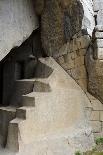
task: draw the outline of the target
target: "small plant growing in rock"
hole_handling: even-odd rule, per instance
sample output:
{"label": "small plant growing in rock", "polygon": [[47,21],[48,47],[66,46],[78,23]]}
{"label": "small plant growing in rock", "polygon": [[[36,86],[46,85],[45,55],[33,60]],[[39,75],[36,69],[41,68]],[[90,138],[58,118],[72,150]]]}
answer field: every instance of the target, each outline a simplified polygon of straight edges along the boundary
{"label": "small plant growing in rock", "polygon": [[80,151],[76,151],[75,154],[76,155],[82,155]]}
{"label": "small plant growing in rock", "polygon": [[100,137],[96,139],[96,143],[97,145],[102,144],[103,144],[103,137]]}
{"label": "small plant growing in rock", "polygon": [[93,152],[97,151],[96,145],[95,147],[94,146],[92,150]]}

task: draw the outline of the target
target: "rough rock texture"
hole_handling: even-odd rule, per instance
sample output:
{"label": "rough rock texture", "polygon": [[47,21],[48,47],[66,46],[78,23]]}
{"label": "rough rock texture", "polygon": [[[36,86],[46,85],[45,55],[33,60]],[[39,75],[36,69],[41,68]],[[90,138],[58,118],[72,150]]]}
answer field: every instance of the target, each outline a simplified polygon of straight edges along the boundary
{"label": "rough rock texture", "polygon": [[35,16],[32,0],[21,0],[17,1],[11,0],[1,0],[0,3],[0,60],[2,60],[10,51],[10,50],[16,46],[18,46],[26,39],[27,39],[34,29],[35,30],[38,26],[38,24],[36,14]]}
{"label": "rough rock texture", "polygon": [[61,6],[59,6],[58,1],[54,0],[50,0],[52,1],[46,1],[45,3],[45,7],[42,15],[41,16],[41,34],[42,44],[46,54],[52,56],[54,53],[54,55],[57,54],[58,50],[64,43],[65,42],[64,39],[63,17],[63,12]]}
{"label": "rough rock texture", "polygon": [[93,35],[92,44],[88,50],[86,57],[86,61],[88,76],[88,90],[95,96],[103,103],[103,17],[102,19],[103,14],[102,1],[100,0],[96,0],[92,1],[94,2],[95,20],[96,21],[95,24],[96,24]]}
{"label": "rough rock texture", "polygon": [[78,32],[82,29],[87,29],[87,32],[91,34],[94,26],[93,10],[92,6],[92,2],[91,0],[85,1],[86,0],[81,1],[71,0],[54,0],[48,1],[46,0],[39,2],[39,0],[36,0],[35,5],[37,14],[41,15],[41,33],[42,45],[46,54],[49,56],[51,55],[52,56],[56,57],[61,54],[59,50],[63,45],[66,42],[72,38],[74,34]]}
{"label": "rough rock texture", "polygon": [[[51,0],[53,1],[46,1],[45,4],[46,2],[45,6],[44,11],[41,17],[41,29],[42,35],[41,33],[42,40],[42,44],[45,51],[47,55],[53,55],[53,56],[57,55],[61,46],[77,32],[81,29],[82,24],[83,12],[83,8],[81,3],[76,1],[74,1],[68,6],[67,4],[66,8],[63,8],[62,5],[60,5],[59,1]],[[77,16],[74,15],[77,14]],[[79,8],[81,9],[78,9]]]}
{"label": "rough rock texture", "polygon": [[45,4],[44,0],[40,0],[39,2],[39,0],[35,0],[34,3],[34,8],[37,15],[41,15],[44,8],[44,2]]}
{"label": "rough rock texture", "polygon": [[97,10],[103,9],[103,1],[101,0],[93,0],[93,5],[94,11],[99,11]]}
{"label": "rough rock texture", "polygon": [[87,74],[85,66],[85,57],[88,47],[90,43],[90,39],[89,35],[85,35],[77,34],[79,35],[75,35],[75,36],[71,41],[66,44],[60,49],[60,53],[62,53],[62,56],[61,56],[56,59],[59,64],[64,68],[69,75],[71,75],[72,78],[75,79],[75,80],[81,87],[85,92],[87,89]]}
{"label": "rough rock texture", "polygon": [[81,30],[82,28],[82,23],[84,12],[82,3],[81,3],[78,1],[71,1],[71,2],[64,10],[64,33],[66,41],[70,40],[73,36],[75,34]]}
{"label": "rough rock texture", "polygon": [[88,75],[88,90],[102,102],[103,102],[103,61],[98,59],[96,60],[94,59],[93,54],[93,49],[90,47],[87,53],[86,59],[86,63]]}

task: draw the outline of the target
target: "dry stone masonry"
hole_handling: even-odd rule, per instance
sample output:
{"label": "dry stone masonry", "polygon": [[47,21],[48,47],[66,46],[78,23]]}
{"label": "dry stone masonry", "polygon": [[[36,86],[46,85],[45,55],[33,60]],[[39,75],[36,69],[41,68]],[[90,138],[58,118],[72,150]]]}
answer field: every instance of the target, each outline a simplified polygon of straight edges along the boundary
{"label": "dry stone masonry", "polygon": [[67,71],[72,78],[76,80],[76,81],[81,87],[84,91],[87,90],[87,74],[85,66],[85,58],[86,52],[90,42],[90,38],[88,34],[86,36],[86,34],[83,36],[79,36],[75,35],[75,37],[69,42],[63,46],[60,50],[60,52],[64,52],[64,54],[58,58],[57,57],[57,62]]}
{"label": "dry stone masonry", "polygon": [[102,15],[102,8],[101,1],[98,1],[98,2],[94,0],[94,4],[95,20],[95,25],[96,25],[94,29],[92,40],[92,44],[94,44],[88,49],[87,56],[87,63],[88,79],[89,77],[88,82],[88,88],[90,92],[94,95],[102,102],[103,102],[103,94],[102,96],[103,90],[103,79],[102,81],[103,73],[102,67],[103,65],[103,40],[102,35],[103,29],[101,28],[103,28],[102,24],[103,26]]}
{"label": "dry stone masonry", "polygon": [[[85,30],[83,30],[73,36],[71,40],[61,48],[59,53],[63,53],[62,54],[61,56],[57,58],[57,62],[72,76],[85,92],[88,90],[101,101],[101,102],[95,99],[95,104],[97,104],[96,108],[93,107],[93,104],[91,104],[91,108],[89,109],[91,112],[90,120],[92,125],[94,134],[98,136],[102,136],[103,134],[103,123],[101,117],[101,116],[103,113],[102,99],[103,89],[103,76],[102,67],[103,69],[102,60],[102,35],[102,17],[101,18],[102,15],[103,14],[99,13],[103,11],[98,12],[98,16],[96,16],[97,10],[96,13],[94,15],[96,19],[95,19],[97,23],[96,24],[100,22],[101,24],[95,26],[93,33],[93,42],[92,39],[92,35],[89,30],[87,33],[88,28]],[[92,22],[93,20],[93,10],[91,11],[92,17]],[[90,4],[92,4],[91,7],[93,4],[91,3],[89,3],[89,11],[90,13]],[[97,6],[102,4],[98,2],[99,3]],[[89,28],[92,29],[92,26],[91,28],[89,24]],[[88,4],[84,2],[82,2],[85,4]],[[100,108],[97,107],[101,106],[100,107]],[[95,6],[95,1],[94,3]],[[89,82],[88,80],[89,77]]]}

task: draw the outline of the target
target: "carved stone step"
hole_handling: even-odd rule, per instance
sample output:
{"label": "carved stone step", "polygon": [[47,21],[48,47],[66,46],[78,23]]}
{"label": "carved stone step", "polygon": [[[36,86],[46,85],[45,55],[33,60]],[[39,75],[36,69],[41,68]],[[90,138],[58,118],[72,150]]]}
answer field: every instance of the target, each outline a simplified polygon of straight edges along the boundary
{"label": "carved stone step", "polygon": [[34,111],[35,113],[34,109],[36,108],[32,107],[27,106],[29,107],[24,106],[22,107],[17,109],[16,113],[16,117],[22,119],[24,119],[25,120],[34,118]]}
{"label": "carved stone step", "polygon": [[34,108],[35,104],[35,97],[30,97],[26,95],[22,95],[22,106],[33,106]]}
{"label": "carved stone step", "polygon": [[15,116],[16,114],[16,108],[8,106],[9,107],[0,107],[0,145],[4,147],[6,144],[7,135],[9,122],[17,116]]}
{"label": "carved stone step", "polygon": [[36,92],[50,92],[51,90],[49,83],[44,83],[40,81],[36,81],[35,80],[34,85],[33,91]]}
{"label": "carved stone step", "polygon": [[7,143],[6,148],[7,148],[12,151],[17,152],[20,150],[20,146],[22,145],[21,142],[20,130],[20,126],[23,122],[24,124],[24,120],[17,118],[16,118],[9,123],[8,132]]}

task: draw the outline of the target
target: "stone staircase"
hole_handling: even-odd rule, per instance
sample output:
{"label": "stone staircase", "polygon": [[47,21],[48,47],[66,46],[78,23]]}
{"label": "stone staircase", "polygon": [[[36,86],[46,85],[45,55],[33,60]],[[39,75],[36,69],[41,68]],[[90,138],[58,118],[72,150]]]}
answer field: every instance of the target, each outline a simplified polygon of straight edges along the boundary
{"label": "stone staircase", "polygon": [[14,119],[16,115],[16,108],[11,106],[7,106],[9,107],[0,107],[0,145],[4,147],[5,147],[7,138],[8,126],[10,121]]}
{"label": "stone staircase", "polygon": [[[19,132],[20,128],[24,127],[27,121],[27,125],[28,123],[29,125],[28,120],[31,124],[32,122],[30,121],[34,118],[35,104],[35,97],[34,93],[33,94],[33,96],[30,96],[32,92],[33,92],[37,95],[42,92],[44,95],[46,91],[47,92],[50,92],[51,90],[51,88],[47,79],[47,77],[51,74],[53,70],[49,66],[45,65],[39,61],[38,64],[38,69],[39,70],[35,71],[35,78],[31,79],[27,79],[17,80],[15,82],[14,94],[11,100],[11,105],[16,106],[14,105],[18,106],[19,105],[21,107],[16,109],[16,118],[10,121],[9,123],[8,132],[7,143],[6,147],[10,149],[10,150],[17,151],[21,148],[18,147],[22,146],[22,142],[19,141],[21,141],[20,134]],[[27,130],[29,130],[29,126],[27,126]],[[15,105],[12,104],[15,103]]]}
{"label": "stone staircase", "polygon": [[[10,110],[10,114],[13,110],[13,116],[8,120],[6,116],[6,122],[8,122],[5,126],[6,129],[4,137],[5,137],[5,146],[10,150],[16,152],[20,151],[23,147],[28,145],[32,143],[40,136],[43,141],[43,137],[47,137],[51,138],[51,135],[57,135],[58,142],[62,141],[61,135],[68,139],[72,134],[72,139],[76,143],[72,145],[79,148],[80,139],[83,139],[81,146],[82,150],[90,149],[93,144],[93,137],[91,132],[91,128],[85,111],[85,105],[90,103],[86,95],[73,79],[59,66],[53,58],[49,57],[50,58],[40,58],[35,71],[35,78],[19,80],[15,81],[15,86],[13,95],[10,100],[12,109]],[[5,107],[6,111],[7,113],[7,107]],[[69,152],[64,153],[67,155]],[[73,152],[76,149],[74,148]],[[63,144],[64,146],[67,144]],[[3,108],[0,109],[3,110]]]}

